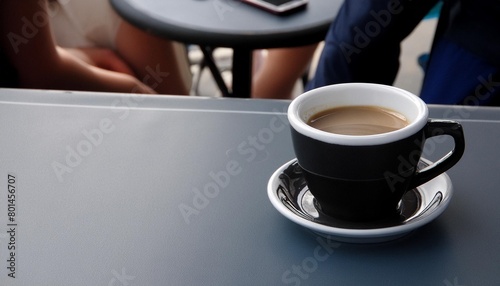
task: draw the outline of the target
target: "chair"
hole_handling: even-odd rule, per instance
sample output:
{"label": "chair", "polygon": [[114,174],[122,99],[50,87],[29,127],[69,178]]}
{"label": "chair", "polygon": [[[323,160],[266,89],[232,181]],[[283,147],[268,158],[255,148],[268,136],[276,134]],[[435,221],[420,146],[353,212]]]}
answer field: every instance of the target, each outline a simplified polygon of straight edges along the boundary
{"label": "chair", "polygon": [[[230,93],[228,88],[221,74],[226,71],[230,71],[230,67],[226,67],[226,68],[218,66],[217,63],[220,61],[214,57],[215,48],[207,46],[194,46],[190,45],[192,46],[188,46],[188,51],[191,56],[189,57],[191,65],[197,67],[198,71],[197,77],[193,81],[193,85],[192,90],[195,95],[200,95],[200,89],[201,78],[204,71],[207,67],[218,89],[223,97],[227,97]],[[202,57],[192,56],[196,50],[198,50],[202,53]]]}

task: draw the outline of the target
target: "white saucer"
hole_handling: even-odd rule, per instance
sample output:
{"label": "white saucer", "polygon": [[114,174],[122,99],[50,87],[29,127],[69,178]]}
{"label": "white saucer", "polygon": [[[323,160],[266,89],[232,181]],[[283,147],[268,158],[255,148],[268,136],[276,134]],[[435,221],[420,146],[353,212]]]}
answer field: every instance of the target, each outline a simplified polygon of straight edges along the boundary
{"label": "white saucer", "polygon": [[[322,213],[316,206],[314,197],[309,190],[302,174],[302,170],[295,159],[285,164],[273,173],[268,183],[268,197],[275,208],[284,216],[294,222],[311,230],[316,233],[337,241],[353,243],[379,243],[399,238],[434,220],[445,210],[449,203],[453,193],[451,180],[445,172],[427,183],[407,192],[400,203],[401,216],[384,222],[368,223],[354,223],[332,218]],[[432,163],[422,158],[418,167],[422,168]]]}

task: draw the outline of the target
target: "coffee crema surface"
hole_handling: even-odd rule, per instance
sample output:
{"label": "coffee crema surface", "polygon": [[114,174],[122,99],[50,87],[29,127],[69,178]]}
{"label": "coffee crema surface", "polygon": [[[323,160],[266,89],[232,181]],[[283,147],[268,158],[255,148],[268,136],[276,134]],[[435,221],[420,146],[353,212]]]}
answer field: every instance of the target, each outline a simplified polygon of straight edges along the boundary
{"label": "coffee crema surface", "polygon": [[377,106],[344,106],[332,108],[315,114],[308,120],[307,124],[317,129],[332,133],[346,135],[371,135],[385,133],[397,130],[409,125],[409,122],[405,116],[395,111],[385,108]]}

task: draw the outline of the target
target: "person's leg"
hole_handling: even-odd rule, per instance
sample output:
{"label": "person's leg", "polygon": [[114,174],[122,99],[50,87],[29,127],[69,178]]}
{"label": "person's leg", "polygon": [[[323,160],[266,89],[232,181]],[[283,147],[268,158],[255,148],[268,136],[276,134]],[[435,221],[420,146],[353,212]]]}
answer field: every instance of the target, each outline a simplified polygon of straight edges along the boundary
{"label": "person's leg", "polygon": [[96,91],[119,92],[154,93],[152,90],[130,75],[107,70],[90,65],[76,57],[65,49],[58,47],[55,42],[50,27],[50,19],[45,1],[31,0],[27,1],[0,1],[0,18],[3,22],[0,26],[0,34],[6,35],[10,33],[14,35],[22,35],[26,26],[19,19],[27,18],[31,19],[37,16],[43,17],[46,21],[44,25],[40,25],[27,42],[12,42],[10,38],[6,37],[0,39],[0,48],[5,54],[12,66],[16,71],[19,87],[27,88]]}
{"label": "person's leg", "polygon": [[167,40],[145,32],[123,21],[119,28],[116,37],[116,51],[131,67],[139,79],[161,94],[182,95],[187,95],[190,91],[192,81],[192,77],[185,48],[182,44]]}
{"label": "person's leg", "polygon": [[86,0],[84,1],[70,1],[66,3],[50,2],[52,26],[52,30],[58,45],[65,47],[68,52],[90,65],[117,72],[132,75],[159,93],[168,94],[188,94],[190,90],[191,76],[187,62],[187,55],[178,51],[181,45],[157,38],[133,27],[124,21],[113,9],[107,0]]}
{"label": "person's leg", "polygon": [[433,104],[454,104],[473,105],[477,106],[482,105],[498,105],[500,97],[500,69],[489,64],[479,57],[456,44],[445,39],[440,39],[433,48],[426,72],[421,93],[421,97],[426,103]]}
{"label": "person's leg", "polygon": [[294,87],[296,82],[303,74],[306,70],[312,58],[318,44],[313,45],[291,48],[273,49],[269,49],[267,56],[264,60],[261,67],[259,67],[253,76],[252,91],[252,98],[285,99],[290,99]]}
{"label": "person's leg", "polygon": [[419,1],[405,0],[396,1],[390,0],[346,0],[331,26],[326,37],[325,44],[315,75],[307,88],[314,88],[330,84],[348,82],[371,82],[385,84],[392,84],[397,74],[399,67],[400,44],[403,39],[408,36],[438,0],[423,0]]}

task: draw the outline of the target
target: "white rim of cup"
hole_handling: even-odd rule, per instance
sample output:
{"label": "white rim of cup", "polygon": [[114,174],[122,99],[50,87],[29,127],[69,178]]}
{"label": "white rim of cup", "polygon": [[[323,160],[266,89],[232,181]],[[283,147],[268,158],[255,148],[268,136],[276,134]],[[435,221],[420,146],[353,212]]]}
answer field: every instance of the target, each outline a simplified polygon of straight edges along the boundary
{"label": "white rim of cup", "polygon": [[[333,144],[357,146],[378,145],[397,141],[408,137],[420,131],[427,124],[428,112],[427,105],[417,96],[405,90],[395,87],[386,85],[367,83],[345,83],[326,86],[314,89],[300,95],[291,102],[288,111],[288,119],[292,127],[298,132],[311,138],[324,142]],[[336,107],[347,106],[357,106],[363,105],[378,106],[391,109],[404,115],[410,121],[409,125],[401,129],[385,133],[370,135],[356,135],[356,136],[336,134],[319,130],[308,125],[307,122],[311,116],[319,112]],[[364,100],[359,103],[355,102],[361,98]]]}

